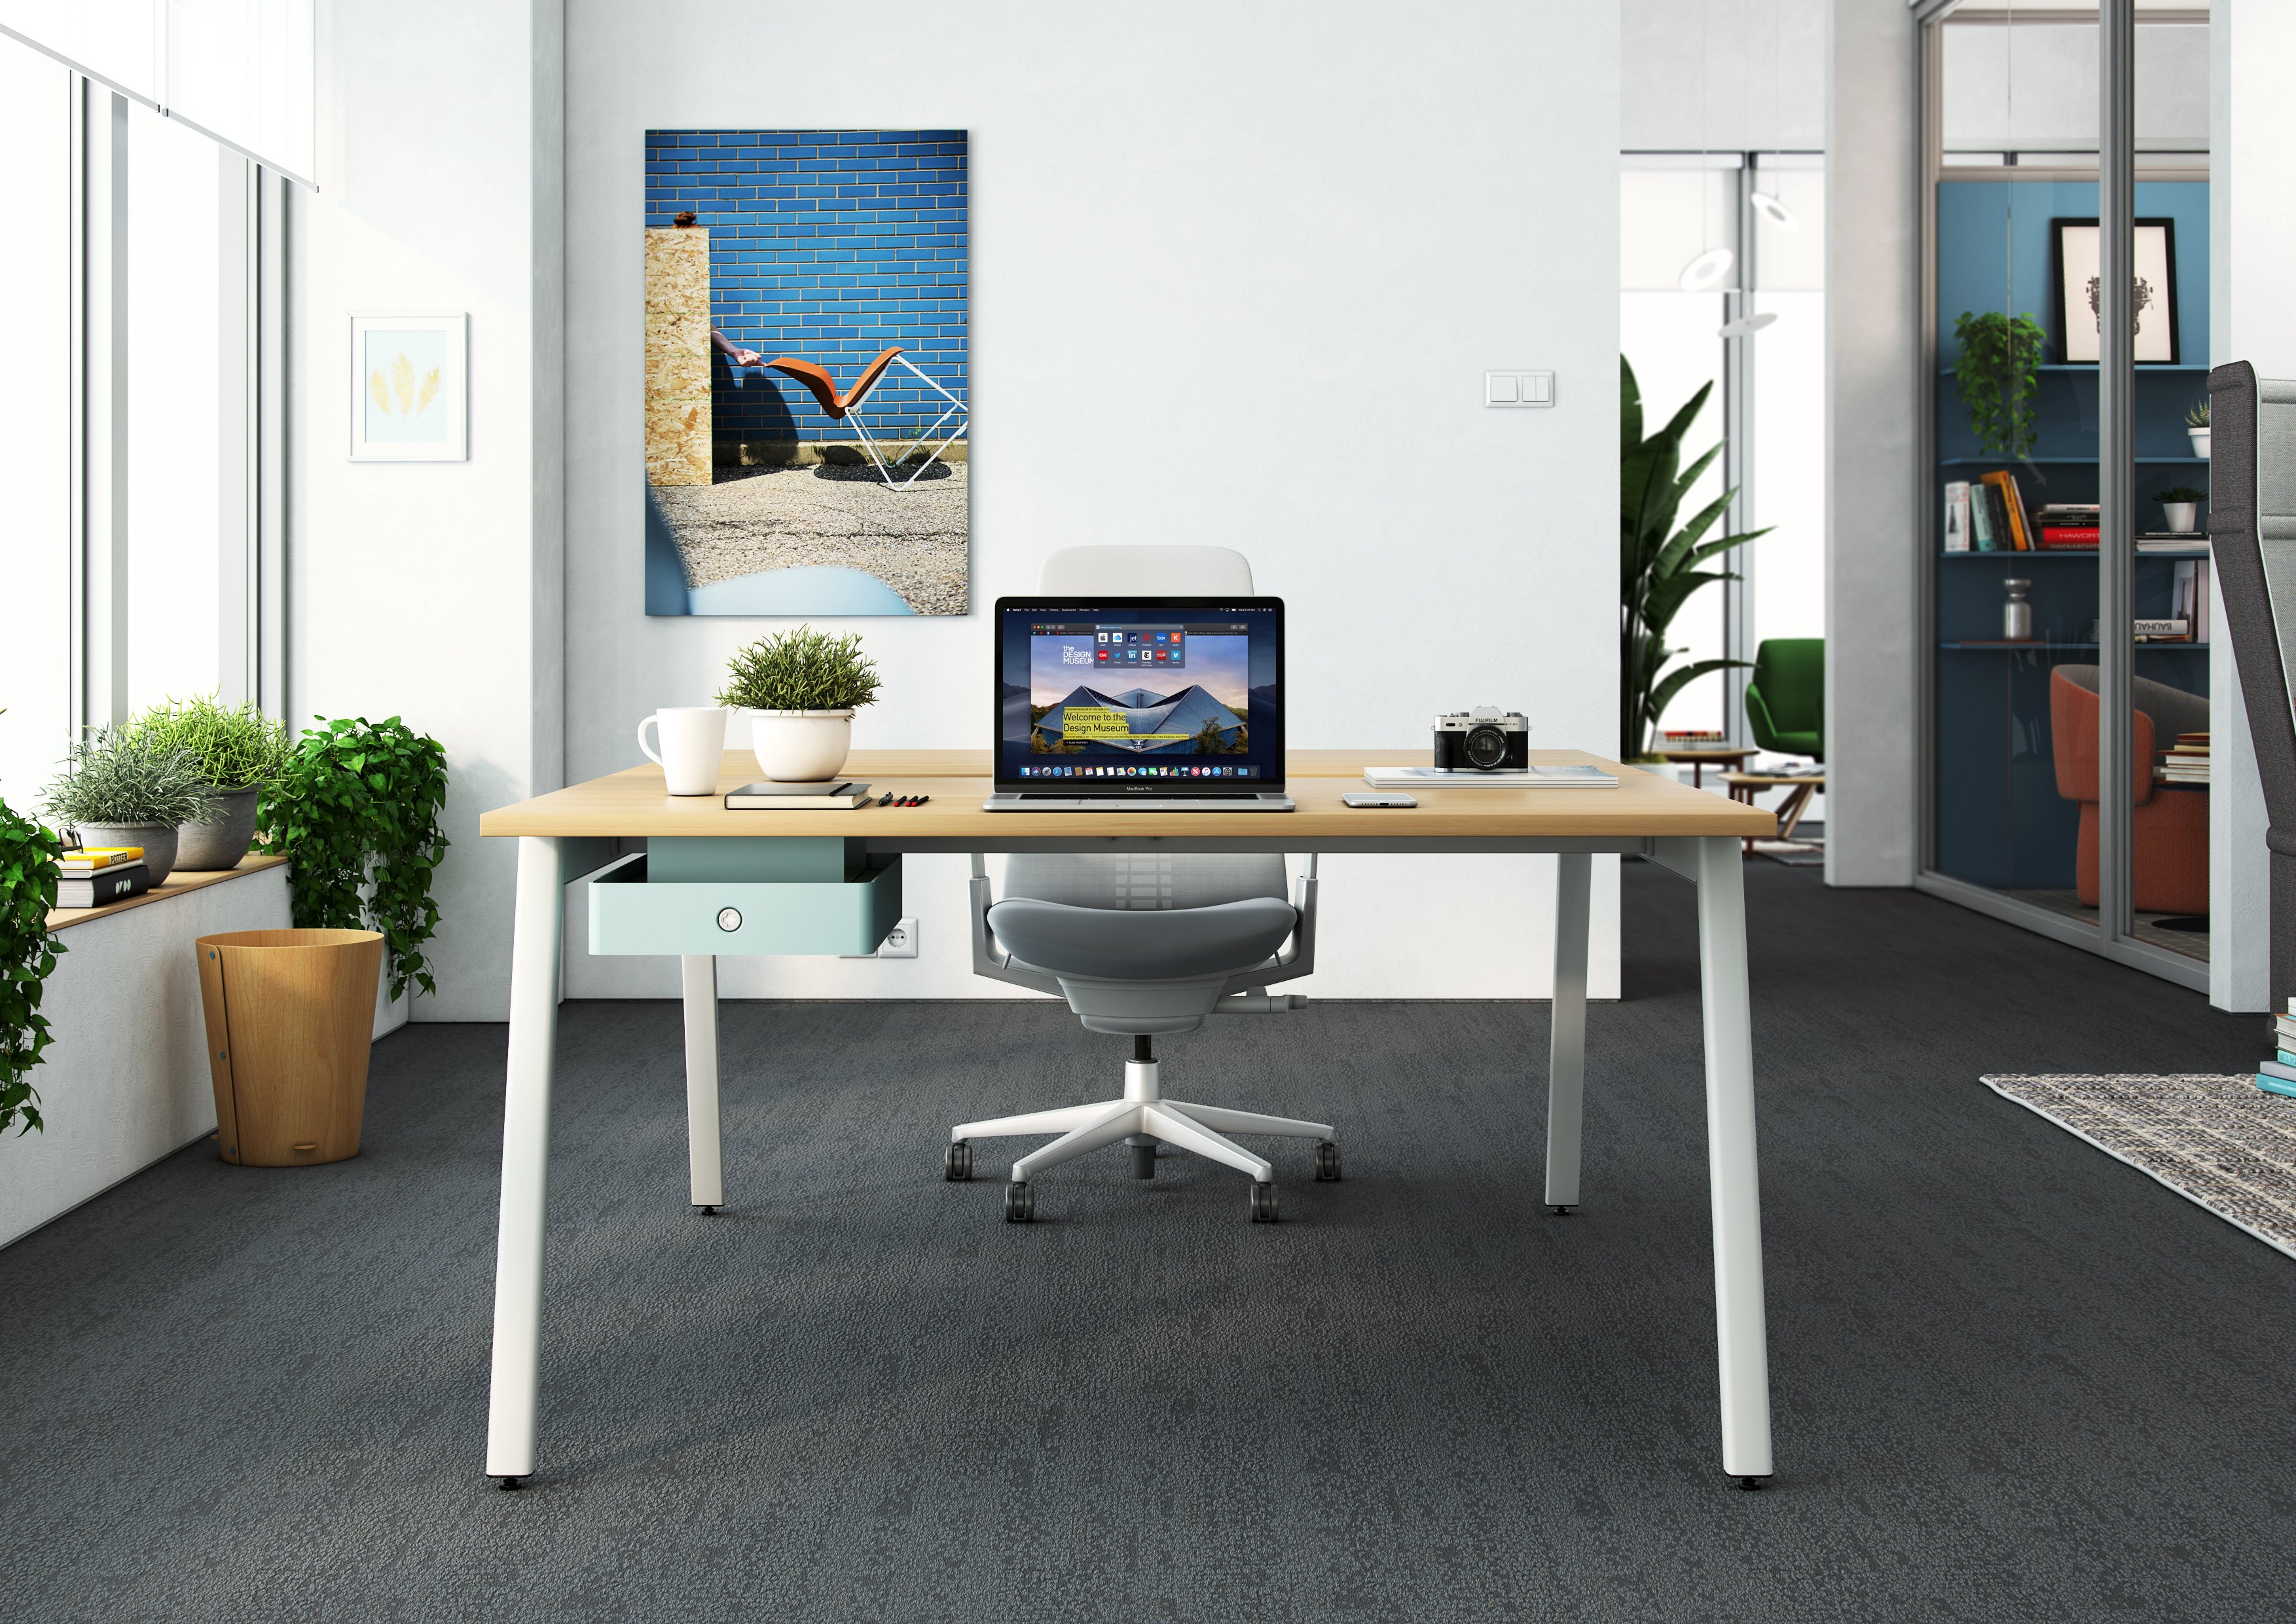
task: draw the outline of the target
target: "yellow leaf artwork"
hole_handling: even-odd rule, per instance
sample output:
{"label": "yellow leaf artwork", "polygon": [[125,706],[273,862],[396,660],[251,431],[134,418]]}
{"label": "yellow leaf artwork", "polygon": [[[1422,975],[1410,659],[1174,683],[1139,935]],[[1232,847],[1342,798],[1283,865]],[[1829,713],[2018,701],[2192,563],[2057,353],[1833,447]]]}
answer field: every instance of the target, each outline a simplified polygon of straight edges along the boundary
{"label": "yellow leaf artwork", "polygon": [[414,409],[414,383],[412,363],[405,352],[401,351],[393,360],[391,371],[393,392],[400,413],[411,415]]}
{"label": "yellow leaf artwork", "polygon": [[372,373],[369,381],[369,394],[378,409],[386,414],[390,411],[390,405],[388,387],[383,373],[378,369]]}
{"label": "yellow leaf artwork", "polygon": [[442,380],[440,367],[433,366],[423,377],[414,411],[418,414],[427,409],[439,392]]}

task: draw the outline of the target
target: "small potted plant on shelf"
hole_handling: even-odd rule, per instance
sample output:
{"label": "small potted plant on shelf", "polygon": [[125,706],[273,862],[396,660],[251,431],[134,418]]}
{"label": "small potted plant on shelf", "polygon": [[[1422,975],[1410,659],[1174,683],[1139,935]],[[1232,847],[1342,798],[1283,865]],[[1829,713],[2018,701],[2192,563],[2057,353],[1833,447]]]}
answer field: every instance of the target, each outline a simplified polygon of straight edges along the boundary
{"label": "small potted plant on shelf", "polygon": [[43,805],[52,818],[75,833],[79,846],[140,846],[151,886],[163,885],[176,865],[179,826],[205,821],[211,814],[213,791],[191,751],[125,729],[98,729],[73,749],[62,774],[45,788]]}
{"label": "small potted plant on shelf", "polygon": [[2204,396],[2187,410],[2185,420],[2188,434],[2195,456],[2204,460],[2210,458],[2210,403]]}
{"label": "small potted plant on shelf", "polygon": [[873,662],[863,655],[857,633],[833,637],[804,625],[796,629],[764,638],[737,652],[729,663],[727,686],[718,697],[720,703],[753,713],[752,748],[761,772],[775,782],[814,783],[835,777],[849,751],[851,718],[857,709],[874,701],[880,683]]}
{"label": "small potted plant on shelf", "polygon": [[2206,497],[2207,493],[2190,487],[2177,486],[2153,492],[2153,499],[2161,504],[2168,529],[2174,532],[2188,533],[2196,531],[2198,506]]}
{"label": "small potted plant on shelf", "polygon": [[51,1040],[48,1021],[39,1012],[45,983],[65,945],[47,931],[46,916],[56,898],[61,843],[53,833],[0,802],[0,1135],[44,1128],[37,1093],[28,1078]]}
{"label": "small potted plant on shelf", "polygon": [[130,725],[130,732],[156,742],[190,751],[214,791],[208,821],[184,824],[179,831],[176,867],[188,871],[230,870],[246,855],[256,828],[257,802],[262,788],[281,772],[293,745],[286,725],[264,715],[252,701],[226,708],[210,694],[181,702],[171,700],[147,711]]}

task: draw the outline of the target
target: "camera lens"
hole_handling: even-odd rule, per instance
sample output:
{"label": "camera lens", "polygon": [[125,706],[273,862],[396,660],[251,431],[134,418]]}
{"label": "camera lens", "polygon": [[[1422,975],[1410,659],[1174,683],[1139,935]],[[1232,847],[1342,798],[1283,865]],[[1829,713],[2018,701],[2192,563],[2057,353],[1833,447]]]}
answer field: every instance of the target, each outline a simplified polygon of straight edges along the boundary
{"label": "camera lens", "polygon": [[1479,770],[1495,770],[1502,766],[1507,755],[1507,741],[1505,733],[1496,726],[1485,723],[1468,730],[1463,743],[1463,753],[1469,765]]}

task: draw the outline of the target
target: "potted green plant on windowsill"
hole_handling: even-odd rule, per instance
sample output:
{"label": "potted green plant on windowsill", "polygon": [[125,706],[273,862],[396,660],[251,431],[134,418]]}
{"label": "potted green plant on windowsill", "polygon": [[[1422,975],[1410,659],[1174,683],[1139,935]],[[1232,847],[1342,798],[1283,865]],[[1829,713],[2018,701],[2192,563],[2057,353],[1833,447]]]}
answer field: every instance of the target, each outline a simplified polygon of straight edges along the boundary
{"label": "potted green plant on windowsill", "polygon": [[214,793],[192,751],[122,729],[97,729],[73,749],[62,774],[46,787],[42,805],[54,822],[72,831],[81,846],[140,846],[152,886],[163,885],[176,864],[178,828],[210,816]]}
{"label": "potted green plant on windowsill", "polygon": [[0,1135],[44,1128],[37,1092],[28,1079],[51,1040],[48,1021],[39,1012],[45,980],[65,945],[47,932],[46,917],[56,898],[61,842],[54,834],[0,802]]}
{"label": "potted green plant on windowsill", "polygon": [[2190,533],[2198,530],[2198,505],[2206,499],[2207,493],[2194,488],[2175,486],[2154,492],[2152,498],[2162,505],[2167,529],[2171,532]]}
{"label": "potted green plant on windowsill", "polygon": [[2194,455],[2206,461],[2210,458],[2210,402],[2204,397],[2189,408],[2185,415],[2185,423]]}
{"label": "potted green plant on windowsill", "polygon": [[729,663],[727,686],[718,697],[720,703],[753,713],[752,748],[761,773],[777,782],[814,783],[835,777],[849,751],[851,718],[856,709],[874,701],[880,682],[873,663],[862,654],[857,633],[833,637],[806,626],[764,638],[737,652]]}
{"label": "potted green plant on windowsill", "polygon": [[190,750],[214,791],[209,821],[187,824],[179,830],[176,867],[190,872],[233,869],[246,854],[255,832],[258,799],[263,787],[281,772],[292,747],[287,725],[264,715],[253,701],[226,708],[214,694],[154,707],[130,724],[130,732],[159,743]]}

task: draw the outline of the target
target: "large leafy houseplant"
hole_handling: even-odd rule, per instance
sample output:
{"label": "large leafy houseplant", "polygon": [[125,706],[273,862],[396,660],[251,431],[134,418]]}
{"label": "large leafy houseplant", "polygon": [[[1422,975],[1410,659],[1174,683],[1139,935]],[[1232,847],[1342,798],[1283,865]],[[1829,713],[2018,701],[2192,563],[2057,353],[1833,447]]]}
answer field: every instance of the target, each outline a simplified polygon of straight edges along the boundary
{"label": "large leafy houseplant", "polygon": [[1682,501],[1723,449],[1719,443],[1682,468],[1682,440],[1710,394],[1711,383],[1702,387],[1663,428],[1645,439],[1639,385],[1630,365],[1621,356],[1621,760],[1645,758],[1652,732],[1669,701],[1688,683],[1710,672],[1749,663],[1730,659],[1708,659],[1668,669],[1668,662],[1681,650],[1667,645],[1669,624],[1691,595],[1710,583],[1738,578],[1726,571],[1699,567],[1767,532],[1766,529],[1703,539],[1723,517],[1737,490],[1728,489],[1677,528],[1676,521]]}
{"label": "large leafy houseplant", "polygon": [[2038,430],[2038,370],[2046,336],[2043,328],[2029,314],[2012,316],[1997,311],[1980,314],[1964,312],[1956,319],[1956,357],[1952,366],[1956,391],[1969,410],[1970,425],[1981,453],[2020,460],[2030,458]]}
{"label": "large leafy houseplant", "polygon": [[56,899],[61,843],[57,836],[0,802],[0,1136],[13,1127],[18,1134],[45,1128],[37,1107],[38,1095],[28,1078],[51,1040],[48,1021],[39,1013],[45,981],[65,946],[48,933],[45,916]]}
{"label": "large leafy houseplant", "polygon": [[437,991],[422,947],[433,937],[440,915],[430,893],[433,875],[449,844],[438,824],[448,782],[444,748],[393,717],[377,724],[359,718],[328,721],[303,734],[259,805],[258,826],[272,852],[289,858],[293,923],[299,928],[372,929],[381,933],[394,1000],[414,984],[429,993]]}

